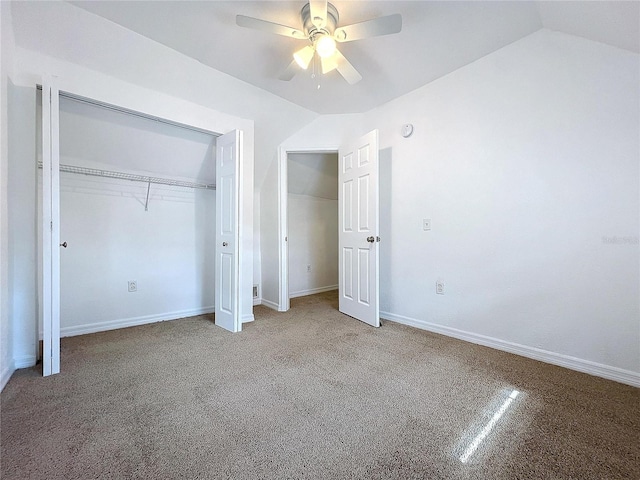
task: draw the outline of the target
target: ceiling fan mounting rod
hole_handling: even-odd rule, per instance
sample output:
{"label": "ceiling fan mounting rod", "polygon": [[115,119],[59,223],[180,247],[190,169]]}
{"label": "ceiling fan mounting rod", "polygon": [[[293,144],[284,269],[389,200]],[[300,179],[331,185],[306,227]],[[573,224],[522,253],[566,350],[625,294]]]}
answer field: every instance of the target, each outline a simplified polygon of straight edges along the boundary
{"label": "ceiling fan mounting rod", "polygon": [[315,45],[317,40],[323,36],[331,36],[331,34],[324,29],[316,29],[316,30],[310,33],[309,39],[311,43]]}
{"label": "ceiling fan mounting rod", "polygon": [[327,13],[326,24],[324,28],[318,29],[314,24],[311,18],[311,13],[310,4],[308,3],[301,9],[301,16],[304,33],[313,44],[315,41],[317,35],[327,35],[332,36],[338,23],[339,15],[337,9],[331,3],[327,3]]}

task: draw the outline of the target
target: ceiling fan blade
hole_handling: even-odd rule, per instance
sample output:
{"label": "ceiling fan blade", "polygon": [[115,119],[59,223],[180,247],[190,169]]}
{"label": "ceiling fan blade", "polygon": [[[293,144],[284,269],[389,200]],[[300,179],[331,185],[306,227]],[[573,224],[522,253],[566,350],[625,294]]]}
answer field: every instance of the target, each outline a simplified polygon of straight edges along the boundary
{"label": "ceiling fan blade", "polygon": [[402,18],[400,14],[395,14],[350,25],[343,27],[337,28],[334,33],[335,40],[339,42],[347,42],[372,37],[390,34],[399,33],[402,28]]}
{"label": "ceiling fan blade", "polygon": [[303,48],[295,52],[293,56],[294,60],[302,69],[306,70],[309,66],[315,54],[315,51],[312,45],[308,45]]}
{"label": "ceiling fan blade", "polygon": [[348,83],[352,85],[360,81],[362,77],[359,73],[341,53],[337,49],[334,55],[337,69],[339,73],[343,76]]}
{"label": "ceiling fan blade", "polygon": [[322,74],[326,74],[331,71],[337,68],[337,63],[336,56],[334,55],[330,57],[320,57],[321,61]]}
{"label": "ceiling fan blade", "polygon": [[310,14],[312,22],[318,29],[324,28],[326,26],[327,12],[327,0],[309,0],[310,10]]}
{"label": "ceiling fan blade", "polygon": [[281,74],[278,78],[283,81],[290,81],[295,75],[298,71],[298,66],[296,60],[293,60],[289,65]]}
{"label": "ceiling fan blade", "polygon": [[298,39],[306,39],[305,34],[301,31],[292,27],[290,27],[267,21],[254,18],[242,15],[236,15],[236,24],[242,27],[254,29]]}

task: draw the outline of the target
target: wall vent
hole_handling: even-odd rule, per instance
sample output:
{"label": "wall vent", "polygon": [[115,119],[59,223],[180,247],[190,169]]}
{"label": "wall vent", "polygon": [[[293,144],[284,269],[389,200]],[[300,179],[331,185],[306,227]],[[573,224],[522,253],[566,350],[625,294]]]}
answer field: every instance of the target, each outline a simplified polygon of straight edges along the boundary
{"label": "wall vent", "polygon": [[254,299],[259,298],[258,291],[258,285],[253,285],[253,297]]}

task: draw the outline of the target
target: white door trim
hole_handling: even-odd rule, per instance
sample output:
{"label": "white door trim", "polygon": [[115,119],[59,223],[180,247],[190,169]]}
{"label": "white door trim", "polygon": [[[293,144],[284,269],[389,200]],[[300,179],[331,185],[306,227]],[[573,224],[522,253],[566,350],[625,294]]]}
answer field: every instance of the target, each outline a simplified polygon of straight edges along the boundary
{"label": "white door trim", "polygon": [[278,163],[278,248],[279,268],[278,311],[284,312],[289,310],[290,306],[289,293],[289,276],[288,253],[288,156],[289,152],[281,147],[279,148]]}
{"label": "white door trim", "polygon": [[328,153],[338,153],[340,146],[309,146],[300,148],[286,147],[281,146],[278,150],[278,245],[279,270],[278,311],[284,312],[289,310],[290,306],[289,289],[288,240],[288,155],[292,153],[315,153],[319,154]]}

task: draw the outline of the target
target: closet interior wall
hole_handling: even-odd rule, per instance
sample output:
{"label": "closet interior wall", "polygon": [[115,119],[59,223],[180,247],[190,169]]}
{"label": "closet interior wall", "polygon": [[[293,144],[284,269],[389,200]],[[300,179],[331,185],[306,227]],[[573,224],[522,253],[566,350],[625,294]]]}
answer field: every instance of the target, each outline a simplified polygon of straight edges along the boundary
{"label": "closet interior wall", "polygon": [[[60,168],[60,238],[68,248],[61,248],[61,336],[69,336],[214,312],[215,189],[202,187],[215,184],[215,136],[148,118],[61,96],[60,101],[60,163],[74,168]],[[111,172],[108,176],[96,175],[101,171]],[[136,181],[149,178],[154,181]]]}
{"label": "closet interior wall", "polygon": [[288,191],[288,225],[289,297],[291,298],[338,289],[338,153],[289,153],[287,165]]}

